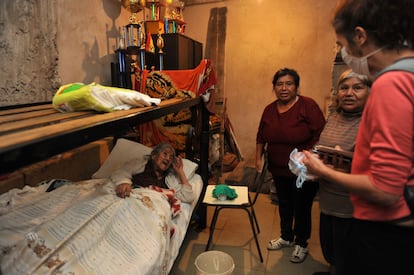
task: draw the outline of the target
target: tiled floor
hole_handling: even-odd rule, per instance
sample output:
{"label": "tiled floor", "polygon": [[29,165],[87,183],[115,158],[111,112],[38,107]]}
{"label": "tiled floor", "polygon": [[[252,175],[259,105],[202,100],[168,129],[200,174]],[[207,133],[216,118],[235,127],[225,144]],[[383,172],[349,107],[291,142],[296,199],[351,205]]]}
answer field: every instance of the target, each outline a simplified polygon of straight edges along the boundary
{"label": "tiled floor", "polygon": [[[327,271],[328,267],[322,255],[319,242],[319,205],[317,201],[314,202],[313,211],[312,234],[308,247],[310,252],[307,258],[303,263],[295,264],[289,261],[293,248],[287,248],[277,251],[268,251],[265,244],[271,239],[279,237],[280,233],[278,206],[272,202],[267,194],[260,194],[255,206],[255,210],[261,231],[258,237],[264,261],[261,264],[247,215],[244,210],[225,209],[221,211],[216,227],[212,248],[209,250],[217,250],[222,251],[228,254],[233,258],[235,265],[234,275],[259,275],[275,274],[278,275],[310,275],[314,272],[319,271]],[[192,274],[196,274],[196,269],[194,263],[197,256],[204,251],[208,239],[209,231],[209,226],[214,208],[208,206],[207,215],[208,226],[200,232],[190,229],[183,244],[179,255],[170,273],[171,275]]]}

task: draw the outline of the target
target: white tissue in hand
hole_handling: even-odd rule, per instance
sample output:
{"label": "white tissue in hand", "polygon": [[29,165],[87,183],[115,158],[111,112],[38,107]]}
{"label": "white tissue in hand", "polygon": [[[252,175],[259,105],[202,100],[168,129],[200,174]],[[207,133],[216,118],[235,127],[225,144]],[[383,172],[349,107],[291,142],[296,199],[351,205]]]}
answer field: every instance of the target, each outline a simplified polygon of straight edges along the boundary
{"label": "white tissue in hand", "polygon": [[301,188],[304,182],[308,180],[314,180],[316,177],[313,175],[307,173],[307,169],[305,165],[301,162],[304,156],[303,152],[298,152],[297,148],[295,148],[290,154],[290,158],[288,164],[290,170],[293,174],[297,175],[296,184],[297,188]]}

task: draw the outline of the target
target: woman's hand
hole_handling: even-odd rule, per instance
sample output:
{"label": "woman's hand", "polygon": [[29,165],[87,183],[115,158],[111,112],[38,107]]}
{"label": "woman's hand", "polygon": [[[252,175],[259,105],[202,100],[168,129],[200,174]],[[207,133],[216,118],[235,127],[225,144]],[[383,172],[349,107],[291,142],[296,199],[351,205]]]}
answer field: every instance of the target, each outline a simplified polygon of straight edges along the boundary
{"label": "woman's hand", "polygon": [[259,174],[260,173],[262,172],[263,164],[262,158],[260,158],[256,160],[256,170]]}
{"label": "woman's hand", "polygon": [[325,173],[329,168],[316,154],[309,151],[304,150],[303,152],[304,154],[304,158],[303,156],[302,162],[306,167],[308,173],[319,177],[324,177]]}
{"label": "woman's hand", "polygon": [[175,157],[172,164],[173,168],[176,172],[176,173],[180,173],[178,172],[183,171],[183,162],[181,157],[180,156],[176,156],[178,157]]}
{"label": "woman's hand", "polygon": [[123,198],[129,197],[131,192],[131,185],[128,183],[122,183],[116,186],[116,193],[118,197]]}
{"label": "woman's hand", "polygon": [[184,166],[182,158],[179,156],[177,156],[173,161],[172,165],[175,172],[178,176],[180,180],[180,183],[184,185],[190,185],[190,184],[185,174],[184,170]]}

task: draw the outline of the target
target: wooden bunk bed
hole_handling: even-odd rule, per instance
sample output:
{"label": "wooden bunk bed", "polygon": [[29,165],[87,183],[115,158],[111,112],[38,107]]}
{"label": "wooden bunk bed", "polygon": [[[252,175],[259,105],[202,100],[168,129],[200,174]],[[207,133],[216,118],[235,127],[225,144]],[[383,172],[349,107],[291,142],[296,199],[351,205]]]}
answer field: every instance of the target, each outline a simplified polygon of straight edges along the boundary
{"label": "wooden bunk bed", "polygon": [[0,174],[10,172],[25,165],[40,161],[52,156],[108,136],[120,136],[132,127],[178,111],[187,108],[192,108],[197,116],[201,116],[202,126],[200,142],[200,175],[204,178],[207,174],[209,117],[199,97],[191,99],[171,99],[163,101],[157,106],[145,107],[100,114],[90,111],[67,113],[60,113],[52,108],[51,103],[43,103],[10,107],[0,109]]}
{"label": "wooden bunk bed", "polygon": [[[51,103],[41,103],[0,109],[0,174],[5,174],[13,171],[23,166],[47,159],[52,156],[108,136],[120,137],[132,127],[139,125],[189,107],[195,115],[201,120],[201,130],[198,138],[200,145],[198,173],[201,177],[202,190],[194,210],[198,215],[200,227],[205,228],[206,207],[200,202],[204,195],[208,180],[209,128],[209,113],[200,97],[188,99],[171,99],[162,101],[158,106],[145,107],[107,113],[99,113],[88,111],[69,113],[60,113],[53,109]],[[47,261],[37,268],[37,272],[45,272],[45,263],[50,264],[57,270],[61,267],[55,263],[61,264],[65,260],[61,257],[66,255],[65,248],[56,255],[37,255],[36,259],[43,257],[50,257]],[[171,262],[162,264],[160,274],[166,274],[171,267]],[[31,237],[27,240],[26,249],[34,242]],[[166,257],[175,260],[176,254]],[[44,247],[38,243],[37,246]],[[151,265],[150,269],[155,268]]]}

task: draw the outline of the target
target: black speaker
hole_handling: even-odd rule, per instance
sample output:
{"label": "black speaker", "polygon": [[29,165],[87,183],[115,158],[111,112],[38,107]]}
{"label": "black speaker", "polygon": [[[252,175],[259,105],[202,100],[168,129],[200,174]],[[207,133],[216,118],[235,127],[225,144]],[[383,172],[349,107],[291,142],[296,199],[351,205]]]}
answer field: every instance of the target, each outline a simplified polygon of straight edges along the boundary
{"label": "black speaker", "polygon": [[[198,66],[201,61],[203,52],[202,43],[194,40],[182,34],[178,33],[167,33],[161,35],[164,40],[164,48],[162,49],[164,53],[163,58],[163,70],[180,70],[193,69]],[[153,34],[152,37],[154,43],[155,49],[155,54],[147,53],[146,56],[146,61],[147,69],[151,69],[152,65],[159,71],[159,50],[156,44],[158,34]]]}

